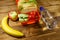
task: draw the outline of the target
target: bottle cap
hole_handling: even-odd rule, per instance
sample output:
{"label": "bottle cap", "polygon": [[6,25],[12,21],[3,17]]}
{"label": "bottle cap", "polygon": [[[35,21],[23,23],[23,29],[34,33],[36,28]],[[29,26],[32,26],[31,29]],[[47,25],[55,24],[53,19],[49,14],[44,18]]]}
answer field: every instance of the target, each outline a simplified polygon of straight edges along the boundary
{"label": "bottle cap", "polygon": [[40,9],[40,11],[43,11],[44,9],[45,8],[41,6]]}

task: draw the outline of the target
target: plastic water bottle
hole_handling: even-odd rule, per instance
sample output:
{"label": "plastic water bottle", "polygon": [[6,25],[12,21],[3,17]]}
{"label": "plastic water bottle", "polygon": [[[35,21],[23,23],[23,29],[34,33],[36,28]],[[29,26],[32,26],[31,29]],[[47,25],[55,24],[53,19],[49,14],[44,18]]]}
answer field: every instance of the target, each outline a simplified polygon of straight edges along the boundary
{"label": "plastic water bottle", "polygon": [[47,11],[44,7],[40,7],[40,10],[42,19],[46,25],[49,30],[51,30],[55,28],[57,24],[56,20],[55,20],[51,14],[50,14],[48,10]]}

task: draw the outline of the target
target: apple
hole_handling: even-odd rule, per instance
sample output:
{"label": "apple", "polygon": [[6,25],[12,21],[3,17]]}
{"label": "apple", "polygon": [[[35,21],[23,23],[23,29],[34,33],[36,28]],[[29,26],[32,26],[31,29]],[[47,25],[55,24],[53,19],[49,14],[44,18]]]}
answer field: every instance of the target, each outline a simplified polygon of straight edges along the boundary
{"label": "apple", "polygon": [[8,18],[14,21],[16,21],[18,18],[18,13],[15,11],[10,11],[8,14]]}

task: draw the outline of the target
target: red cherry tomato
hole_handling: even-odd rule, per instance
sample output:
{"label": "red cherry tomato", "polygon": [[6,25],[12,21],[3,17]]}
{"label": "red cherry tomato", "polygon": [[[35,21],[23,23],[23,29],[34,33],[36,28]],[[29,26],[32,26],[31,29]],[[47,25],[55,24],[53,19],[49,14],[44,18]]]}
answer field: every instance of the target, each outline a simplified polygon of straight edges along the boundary
{"label": "red cherry tomato", "polygon": [[28,13],[29,15],[29,21],[28,19],[27,24],[32,24],[36,22],[37,21],[39,21],[40,17],[40,15],[38,11],[33,11]]}

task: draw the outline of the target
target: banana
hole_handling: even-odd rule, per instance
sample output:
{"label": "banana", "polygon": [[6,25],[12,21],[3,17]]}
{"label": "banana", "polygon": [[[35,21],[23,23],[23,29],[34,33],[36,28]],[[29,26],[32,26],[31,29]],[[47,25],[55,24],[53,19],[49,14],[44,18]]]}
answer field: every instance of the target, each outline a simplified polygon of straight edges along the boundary
{"label": "banana", "polygon": [[25,36],[24,35],[23,33],[13,29],[8,25],[8,16],[7,16],[5,17],[4,17],[1,24],[2,24],[2,29],[7,33],[12,36],[19,37]]}

